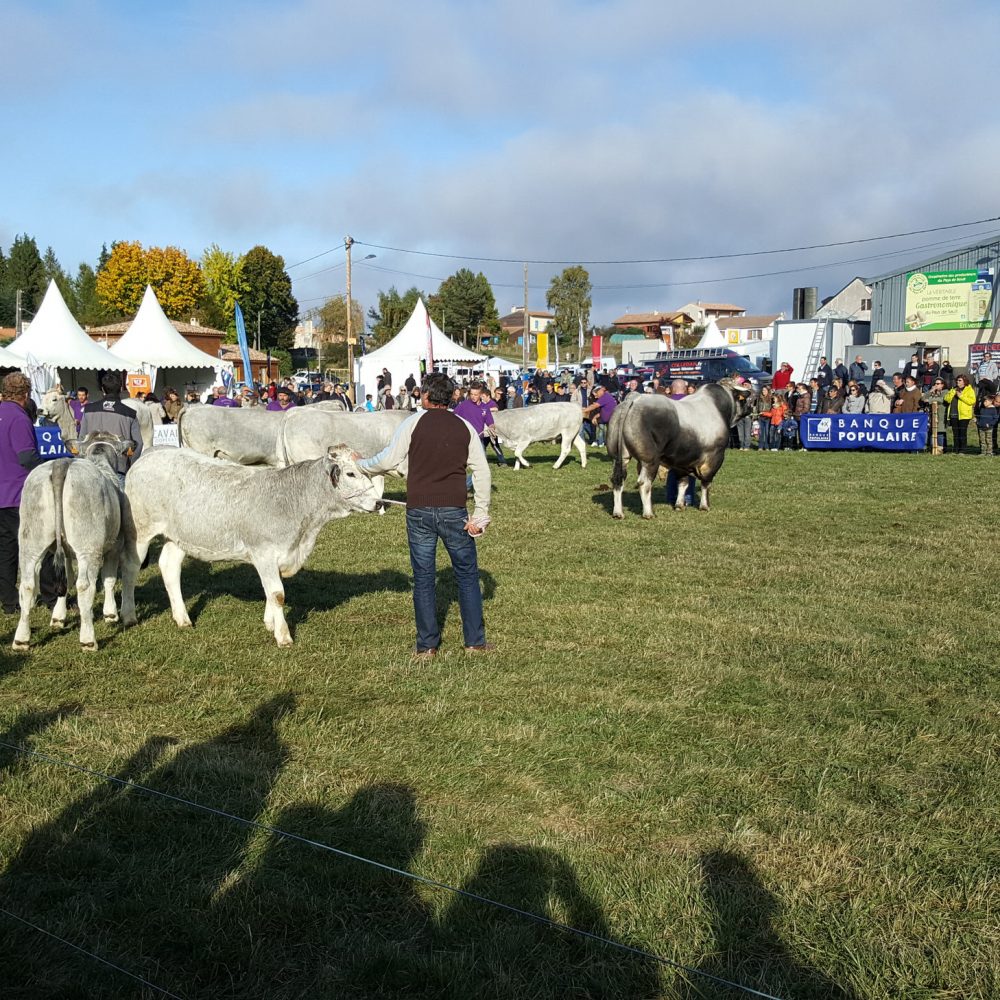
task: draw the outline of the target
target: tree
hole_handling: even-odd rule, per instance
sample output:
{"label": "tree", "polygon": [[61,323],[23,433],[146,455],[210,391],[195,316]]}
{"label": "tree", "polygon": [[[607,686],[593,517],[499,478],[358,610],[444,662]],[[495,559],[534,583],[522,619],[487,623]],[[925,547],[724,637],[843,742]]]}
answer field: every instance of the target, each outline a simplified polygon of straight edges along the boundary
{"label": "tree", "polygon": [[257,313],[260,313],[261,345],[263,349],[278,347],[288,349],[292,346],[295,326],[298,318],[298,304],[291,291],[291,280],[286,271],[283,258],[274,254],[264,246],[258,245],[249,250],[240,260],[243,290],[240,302],[249,327],[256,326]]}
{"label": "tree", "polygon": [[55,255],[53,248],[48,246],[42,260],[45,275],[46,288],[51,280],[55,282],[70,312],[75,315],[77,311],[77,306],[74,286],[72,281],[63,269]]}
{"label": "tree", "polygon": [[40,305],[46,289],[45,269],[35,239],[23,234],[15,238],[8,255],[0,295],[0,324],[10,326],[15,324],[17,291],[21,289],[23,317],[30,320]]}
{"label": "tree", "polygon": [[436,294],[432,296],[428,304],[428,309],[435,322],[455,340],[460,333],[465,337],[471,336],[474,344],[481,326],[499,319],[492,290],[487,279],[482,273],[474,274],[464,267],[442,282]]}
{"label": "tree", "polygon": [[86,326],[100,326],[113,322],[119,317],[108,309],[97,295],[97,273],[88,263],[81,263],[78,267],[77,276],[72,280],[75,305],[74,315],[80,324]]}
{"label": "tree", "polygon": [[559,337],[564,344],[578,344],[580,326],[586,331],[590,324],[591,292],[592,288],[588,271],[583,267],[578,265],[565,268],[561,274],[553,278],[546,295],[547,305],[556,315],[548,330],[551,334]]}
{"label": "tree", "polygon": [[422,292],[414,285],[401,296],[394,286],[386,292],[378,292],[378,306],[369,309],[368,317],[371,322],[370,337],[376,344],[385,343],[399,332],[412,313],[418,300],[424,297]]}
{"label": "tree", "polygon": [[197,263],[191,260],[184,251],[174,247],[143,249],[141,243],[124,241],[115,244],[105,264],[99,268],[96,277],[96,291],[102,305],[120,315],[131,316],[138,312],[147,284],[152,287],[166,315],[174,319],[188,319],[203,294],[203,280]]}
{"label": "tree", "polygon": [[[322,306],[312,311],[311,316],[319,325],[316,338],[317,346],[321,346],[324,367],[346,367],[347,359],[347,310],[346,295],[338,295],[328,299]],[[352,296],[352,333],[356,337],[364,333],[364,314],[361,305]]]}
{"label": "tree", "polygon": [[234,335],[236,331],[235,318],[235,306],[245,292],[242,275],[242,259],[231,252],[225,251],[213,244],[204,251],[201,261],[201,269],[204,282],[204,293],[198,309],[203,322]]}

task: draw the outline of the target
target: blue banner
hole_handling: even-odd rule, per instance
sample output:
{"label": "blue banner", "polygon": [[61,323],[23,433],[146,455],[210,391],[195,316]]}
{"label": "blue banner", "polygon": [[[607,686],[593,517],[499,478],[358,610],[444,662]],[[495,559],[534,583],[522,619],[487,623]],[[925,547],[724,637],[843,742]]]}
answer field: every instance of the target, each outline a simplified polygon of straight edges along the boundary
{"label": "blue banner", "polygon": [[844,450],[868,448],[899,451],[921,451],[927,447],[928,413],[922,412],[901,414],[813,414],[801,416],[799,430],[802,445],[807,449],[831,449]]}
{"label": "blue banner", "polygon": [[243,380],[248,386],[252,386],[254,383],[244,320],[243,314],[238,301],[235,305],[235,320],[237,332],[238,343],[243,364]]}
{"label": "blue banner", "polygon": [[64,457],[73,457],[63,443],[59,427],[55,425],[34,426],[36,442],[42,460]]}

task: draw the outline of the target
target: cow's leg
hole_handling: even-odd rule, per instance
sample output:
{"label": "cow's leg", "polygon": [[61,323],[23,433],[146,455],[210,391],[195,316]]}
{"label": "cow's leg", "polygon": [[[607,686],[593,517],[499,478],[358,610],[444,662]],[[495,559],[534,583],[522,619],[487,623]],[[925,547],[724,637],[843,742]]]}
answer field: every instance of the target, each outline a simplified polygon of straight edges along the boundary
{"label": "cow's leg", "polygon": [[586,443],[581,434],[578,433],[573,441],[579,453],[582,467],[586,469],[587,461]]}
{"label": "cow's leg", "polygon": [[147,556],[150,539],[140,541],[126,533],[121,552],[122,582],[121,613],[122,623],[126,626],[131,626],[137,624],[134,594],[136,582],[143,562]]}
{"label": "cow's leg", "polygon": [[638,478],[638,486],[643,509],[642,517],[647,520],[653,518],[652,499],[653,485],[656,473],[656,467],[641,463]]}
{"label": "cow's leg", "polygon": [[565,434],[560,437],[561,451],[559,457],[553,466],[554,470],[560,468],[568,456],[572,446],[572,442],[569,435]]}
{"label": "cow's leg", "polygon": [[159,559],[160,572],[170,601],[173,619],[179,627],[191,627],[191,622],[185,607],[181,591],[181,568],[185,553],[181,548],[171,541],[165,541]]}
{"label": "cow's leg", "polygon": [[27,650],[30,645],[31,632],[30,625],[30,612],[34,604],[38,592],[41,555],[27,557],[26,553],[22,551],[20,558],[20,581],[19,592],[20,616],[12,646],[14,650]]}
{"label": "cow's leg", "polygon": [[699,506],[699,510],[705,511],[709,511],[709,483],[702,481],[701,484],[701,496]]}
{"label": "cow's leg", "polygon": [[266,601],[264,619],[265,624],[273,634],[279,646],[291,646],[293,642],[284,613],[284,589],[279,569],[273,563],[255,563],[264,591]]}
{"label": "cow's leg", "polygon": [[105,556],[101,570],[101,576],[104,596],[102,613],[105,621],[118,622],[119,616],[115,598],[115,588],[117,580],[120,557],[120,549],[116,544]]}
{"label": "cow's leg", "polygon": [[677,477],[677,494],[675,502],[675,509],[683,511],[685,508],[687,492],[689,487],[689,476],[686,474],[676,473]]}
{"label": "cow's leg", "polygon": [[627,478],[629,457],[624,456],[616,462],[612,473],[613,499],[613,505],[612,516],[617,519],[624,519],[622,502],[624,485]]}
{"label": "cow's leg", "polygon": [[100,556],[84,552],[77,552],[77,598],[80,617],[80,643],[82,648],[93,651],[98,648],[94,632],[93,608],[100,566]]}
{"label": "cow's leg", "polygon": [[523,453],[524,448],[527,447],[528,442],[523,442],[516,445],[514,450],[515,460],[515,469],[518,468],[518,461],[525,468],[529,468],[530,466]]}
{"label": "cow's leg", "polygon": [[68,613],[68,595],[62,595],[57,598],[52,610],[50,621],[50,627],[57,630],[62,630],[65,626]]}

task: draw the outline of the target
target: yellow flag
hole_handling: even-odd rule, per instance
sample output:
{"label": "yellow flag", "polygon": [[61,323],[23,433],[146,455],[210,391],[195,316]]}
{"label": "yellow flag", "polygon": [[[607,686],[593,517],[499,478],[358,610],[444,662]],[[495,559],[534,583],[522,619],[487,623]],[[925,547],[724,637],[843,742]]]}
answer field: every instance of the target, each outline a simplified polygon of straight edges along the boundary
{"label": "yellow flag", "polygon": [[549,365],[548,358],[548,333],[537,333],[536,338],[537,370],[543,370],[548,369]]}

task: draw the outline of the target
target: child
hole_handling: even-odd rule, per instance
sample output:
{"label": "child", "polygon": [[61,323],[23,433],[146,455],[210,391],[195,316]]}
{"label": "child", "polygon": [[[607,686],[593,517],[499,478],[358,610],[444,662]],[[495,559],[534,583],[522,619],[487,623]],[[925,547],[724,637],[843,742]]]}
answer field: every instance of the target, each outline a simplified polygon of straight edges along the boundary
{"label": "child", "polygon": [[994,453],[994,437],[1000,412],[995,403],[995,398],[986,394],[983,399],[980,411],[976,419],[977,427],[979,432],[981,455],[991,457]]}
{"label": "child", "polygon": [[770,441],[772,451],[779,451],[783,444],[781,426],[789,411],[785,398],[782,394],[776,393],[773,397],[769,412],[770,416]]}
{"label": "child", "polygon": [[364,407],[367,412],[375,412],[375,407],[373,404],[373,398],[371,394],[366,395],[365,407]]}

